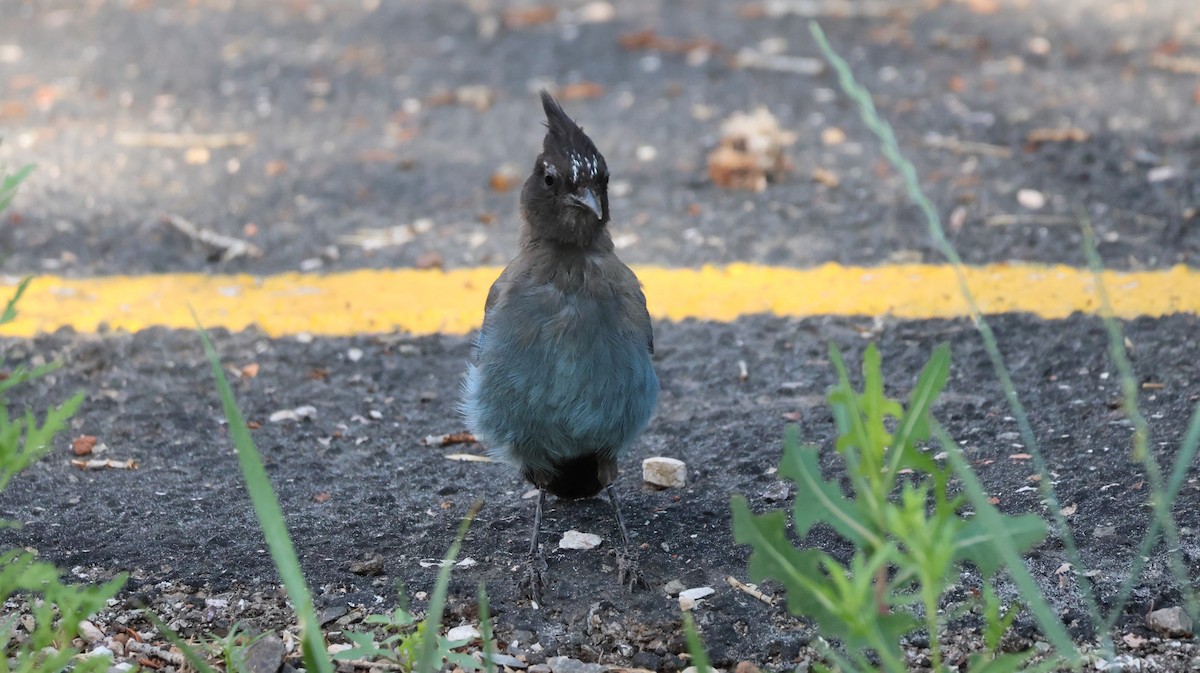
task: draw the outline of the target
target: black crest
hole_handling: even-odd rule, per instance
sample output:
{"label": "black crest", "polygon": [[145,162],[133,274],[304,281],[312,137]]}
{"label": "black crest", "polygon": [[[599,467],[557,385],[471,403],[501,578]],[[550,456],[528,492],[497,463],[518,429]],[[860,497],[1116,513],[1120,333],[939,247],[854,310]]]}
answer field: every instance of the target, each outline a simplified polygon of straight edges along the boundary
{"label": "black crest", "polygon": [[561,162],[568,173],[573,174],[573,180],[588,177],[597,177],[606,173],[606,166],[603,158],[592,141],[578,124],[568,116],[553,96],[543,89],[540,93],[546,117],[547,132],[543,144],[543,154]]}

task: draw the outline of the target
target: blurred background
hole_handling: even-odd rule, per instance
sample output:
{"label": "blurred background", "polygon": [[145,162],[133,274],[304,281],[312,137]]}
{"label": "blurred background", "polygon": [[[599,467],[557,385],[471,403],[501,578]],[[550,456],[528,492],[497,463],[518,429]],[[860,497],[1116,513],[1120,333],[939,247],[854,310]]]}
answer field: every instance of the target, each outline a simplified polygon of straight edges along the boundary
{"label": "blurred background", "polygon": [[[516,197],[543,135],[536,90],[549,88],[594,138],[612,170],[613,234],[624,258],[636,263],[688,266],[741,260],[788,266],[936,260],[915,212],[817,51],[807,23],[818,20],[898,132],[966,260],[976,263],[1011,259],[1082,264],[1074,210],[1087,210],[1099,228],[1106,264],[1124,269],[1200,262],[1197,165],[1200,160],[1200,14],[1193,0],[676,0],[555,2],[344,0],[7,0],[0,13],[0,163],[39,166],[0,228],[3,273],[50,272],[73,276],[189,270],[262,273],[402,266],[432,268],[503,264],[514,251],[517,228]],[[249,253],[232,255],[197,240],[199,230],[249,243]]]}

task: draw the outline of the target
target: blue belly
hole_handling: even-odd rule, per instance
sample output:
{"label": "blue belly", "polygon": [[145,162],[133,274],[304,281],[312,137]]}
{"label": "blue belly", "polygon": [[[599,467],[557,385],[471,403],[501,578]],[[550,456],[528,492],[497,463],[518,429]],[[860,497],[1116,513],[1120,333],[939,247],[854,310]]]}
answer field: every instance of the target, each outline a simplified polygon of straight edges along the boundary
{"label": "blue belly", "polygon": [[469,429],[495,454],[527,469],[546,470],[553,463],[591,454],[614,459],[628,449],[648,422],[657,401],[658,384],[644,335],[621,322],[618,314],[593,301],[575,301],[547,309],[545,304],[531,303],[526,311],[512,311],[491,321],[481,333],[475,364],[470,367],[464,385],[462,410]]}

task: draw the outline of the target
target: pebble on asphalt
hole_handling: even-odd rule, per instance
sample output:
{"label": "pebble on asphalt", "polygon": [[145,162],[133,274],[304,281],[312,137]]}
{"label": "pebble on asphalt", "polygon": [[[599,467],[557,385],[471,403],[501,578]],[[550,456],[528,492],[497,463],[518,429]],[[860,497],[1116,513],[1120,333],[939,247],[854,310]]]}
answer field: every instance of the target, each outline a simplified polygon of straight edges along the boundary
{"label": "pebble on asphalt", "polygon": [[1157,609],[1147,615],[1147,624],[1150,628],[1167,636],[1180,638],[1191,637],[1193,630],[1193,622],[1181,606]]}
{"label": "pebble on asphalt", "polygon": [[662,488],[680,488],[686,484],[687,472],[686,464],[678,459],[662,457],[654,457],[643,460],[643,480],[647,483]]}
{"label": "pebble on asphalt", "polygon": [[561,549],[569,549],[584,550],[593,549],[601,543],[601,539],[598,535],[582,532],[575,530],[568,530],[559,541],[558,546]]}

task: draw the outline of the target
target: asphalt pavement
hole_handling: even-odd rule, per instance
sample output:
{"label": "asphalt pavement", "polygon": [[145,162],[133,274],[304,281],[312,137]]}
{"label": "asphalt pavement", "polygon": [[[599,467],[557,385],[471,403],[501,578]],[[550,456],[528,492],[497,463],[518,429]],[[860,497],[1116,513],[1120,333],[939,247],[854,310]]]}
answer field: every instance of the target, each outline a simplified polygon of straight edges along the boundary
{"label": "asphalt pavement", "polygon": [[[1079,214],[1092,219],[1106,267],[1136,272],[1200,266],[1200,20],[1192,0],[951,1],[565,2],[555,7],[492,1],[248,0],[77,2],[43,0],[0,8],[0,164],[39,166],[0,223],[0,275],[49,274],[71,278],[180,273],[319,276],[358,269],[470,269],[504,264],[517,245],[516,191],[544,133],[535,91],[549,86],[594,139],[612,171],[613,233],[623,260],[679,270],[739,262],[808,270],[828,262],[883,268],[898,263],[940,263],[920,214],[819,55],[807,25],[815,17],[893,126],[962,256],[971,264],[1023,262],[1083,266]],[[969,319],[906,320],[850,315],[657,320],[655,365],[663,382],[660,410],[623,468],[619,491],[653,591],[629,597],[616,585],[609,516],[601,501],[550,506],[548,541],[573,528],[605,538],[595,551],[551,550],[547,604],[535,611],[515,588],[534,507],[518,477],[499,465],[447,459],[471,446],[427,446],[424,438],[462,430],[454,408],[470,335],[389,332],[340,337],[215,328],[216,342],[284,507],[306,573],[331,631],[392,603],[398,582],[411,594],[428,590],[459,519],[477,497],[486,505],[462,550],[474,563],[454,571],[449,623],[476,623],[475,585],[487,581],[500,636],[531,663],[553,655],[662,670],[682,668],[678,602],[661,590],[671,582],[717,589],[696,612],[716,665],[730,668],[742,659],[780,670],[809,655],[810,626],[728,585],[726,576],[745,580],[748,551],[731,541],[728,497],[745,493],[756,511],[789,506],[787,485],[773,473],[788,422],[828,449],[823,465],[833,474],[832,421],[822,396],[834,380],[826,349],[835,343],[855,359],[870,340],[880,342],[891,394],[905,395],[929,352],[943,340],[952,343],[953,378],[935,414],[962,444],[1001,510],[1048,515],[1003,395]],[[165,612],[187,636],[223,631],[235,622],[282,630],[291,620],[249,505],[197,336],[191,330],[78,328],[66,313],[49,335],[0,338],[4,368],[60,358],[64,368],[10,398],[11,405],[39,409],[83,389],[86,404],[48,456],[0,493],[0,516],[23,524],[0,532],[0,547],[23,546],[89,580],[132,572],[121,602],[96,620],[106,629],[143,602]],[[1081,643],[1094,640],[1079,600],[1087,581],[1110,606],[1149,520],[1147,479],[1130,454],[1131,432],[1094,304],[1078,314],[1053,321],[1022,313],[994,317],[995,329],[1033,423],[1091,575],[1066,574],[1064,545],[1053,535],[1027,560],[1040,585]],[[1169,468],[1200,394],[1196,314],[1122,320],[1157,458]],[[707,165],[728,116],[763,106],[796,138],[783,151],[789,165],[759,193],[714,185]],[[1181,601],[1159,544],[1116,628],[1150,639],[1144,612]],[[1200,568],[1200,480],[1193,465],[1174,507],[1190,569]],[[686,489],[657,491],[640,484],[640,460],[653,454],[681,458],[690,466]],[[72,467],[71,439],[94,435],[107,459],[137,461],[137,470]],[[1186,671],[1193,643],[1160,638],[1133,655]],[[259,253],[225,257],[171,220],[251,244]],[[845,554],[832,534],[820,531],[805,542]],[[966,577],[948,609],[968,602],[975,578]],[[1022,617],[1017,637],[1037,640],[1036,628]]]}

